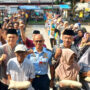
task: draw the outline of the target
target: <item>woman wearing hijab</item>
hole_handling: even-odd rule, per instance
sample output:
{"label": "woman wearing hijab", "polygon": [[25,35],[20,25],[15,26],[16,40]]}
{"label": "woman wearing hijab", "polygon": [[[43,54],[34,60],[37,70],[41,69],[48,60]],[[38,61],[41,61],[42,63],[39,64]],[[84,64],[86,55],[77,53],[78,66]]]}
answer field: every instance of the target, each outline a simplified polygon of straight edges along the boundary
{"label": "woman wearing hijab", "polygon": [[81,83],[83,84],[83,88],[80,90],[90,90],[90,82],[88,82],[84,80],[86,76],[87,77],[90,77],[90,46],[84,54],[83,54],[78,63],[80,66],[80,71]]}
{"label": "woman wearing hijab", "polygon": [[90,46],[90,32],[89,34],[88,32],[84,34],[84,37],[83,37],[79,47],[80,51],[80,53],[79,60],[82,56],[87,50]]}
{"label": "woman wearing hijab", "polygon": [[81,42],[83,35],[84,37],[84,32],[82,30],[78,30],[78,33],[74,40],[74,44],[75,46],[79,46],[79,45]]}
{"label": "woman wearing hijab", "polygon": [[[58,76],[60,80],[72,80],[76,81],[77,80],[77,76],[79,72],[80,68],[79,67],[75,61],[74,59],[75,55],[75,53],[70,49],[62,49],[62,54],[60,59],[60,63],[56,69],[55,72],[56,70],[56,75]],[[69,88],[71,87],[67,88],[69,87],[64,87],[64,85],[60,85],[61,89],[59,90],[77,90],[74,88]]]}
{"label": "woman wearing hijab", "polygon": [[81,49],[86,46],[90,45],[90,32],[89,34],[88,32],[84,34],[84,36],[81,41],[79,48]]}

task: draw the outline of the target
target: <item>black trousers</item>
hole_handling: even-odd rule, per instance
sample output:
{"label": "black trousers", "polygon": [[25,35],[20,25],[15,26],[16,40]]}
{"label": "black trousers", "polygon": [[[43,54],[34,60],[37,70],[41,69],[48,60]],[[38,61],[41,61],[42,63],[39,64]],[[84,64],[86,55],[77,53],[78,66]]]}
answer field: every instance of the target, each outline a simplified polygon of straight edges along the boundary
{"label": "black trousers", "polygon": [[49,90],[50,81],[48,77],[48,75],[36,75],[35,79],[33,80],[32,85],[33,86],[35,90]]}
{"label": "black trousers", "polygon": [[51,47],[53,48],[54,45],[56,45],[56,40],[54,38],[50,38]]}
{"label": "black trousers", "polygon": [[0,90],[8,90],[8,86],[7,85],[2,83],[1,81],[0,84]]}

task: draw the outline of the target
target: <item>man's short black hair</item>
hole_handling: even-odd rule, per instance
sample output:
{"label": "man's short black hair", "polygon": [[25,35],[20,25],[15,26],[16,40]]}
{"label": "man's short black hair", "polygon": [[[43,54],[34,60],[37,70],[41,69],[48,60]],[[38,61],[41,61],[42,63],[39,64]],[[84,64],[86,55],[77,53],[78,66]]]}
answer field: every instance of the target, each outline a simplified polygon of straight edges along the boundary
{"label": "man's short black hair", "polygon": [[35,30],[34,29],[33,34],[40,34],[40,31],[39,30]]}
{"label": "man's short black hair", "polygon": [[7,34],[14,34],[18,35],[16,29],[8,29],[7,32]]}
{"label": "man's short black hair", "polygon": [[63,35],[69,35],[74,36],[75,34],[73,30],[69,29],[65,29],[65,32],[64,30]]}

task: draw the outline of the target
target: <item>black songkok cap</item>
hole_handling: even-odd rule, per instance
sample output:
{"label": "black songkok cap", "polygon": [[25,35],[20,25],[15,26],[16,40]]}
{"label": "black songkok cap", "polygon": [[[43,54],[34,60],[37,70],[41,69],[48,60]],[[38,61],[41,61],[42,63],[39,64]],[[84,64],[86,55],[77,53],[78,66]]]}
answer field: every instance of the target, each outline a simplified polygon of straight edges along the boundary
{"label": "black songkok cap", "polygon": [[7,32],[7,34],[14,34],[18,35],[16,29],[8,29]]}
{"label": "black songkok cap", "polygon": [[40,34],[40,31],[39,30],[35,30],[34,29],[33,34]]}
{"label": "black songkok cap", "polygon": [[69,35],[74,36],[75,35],[74,31],[69,29],[65,29],[65,32],[64,30],[63,35]]}

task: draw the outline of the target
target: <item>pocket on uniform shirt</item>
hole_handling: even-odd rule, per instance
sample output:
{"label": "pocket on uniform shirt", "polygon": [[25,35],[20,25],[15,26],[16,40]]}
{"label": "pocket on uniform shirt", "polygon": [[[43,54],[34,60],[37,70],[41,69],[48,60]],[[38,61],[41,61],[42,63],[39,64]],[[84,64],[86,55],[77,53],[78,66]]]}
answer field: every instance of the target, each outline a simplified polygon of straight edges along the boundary
{"label": "pocket on uniform shirt", "polygon": [[43,58],[42,61],[44,63],[48,63],[48,62],[47,58]]}
{"label": "pocket on uniform shirt", "polygon": [[30,60],[32,63],[36,63],[37,60],[36,57],[31,57]]}

